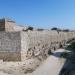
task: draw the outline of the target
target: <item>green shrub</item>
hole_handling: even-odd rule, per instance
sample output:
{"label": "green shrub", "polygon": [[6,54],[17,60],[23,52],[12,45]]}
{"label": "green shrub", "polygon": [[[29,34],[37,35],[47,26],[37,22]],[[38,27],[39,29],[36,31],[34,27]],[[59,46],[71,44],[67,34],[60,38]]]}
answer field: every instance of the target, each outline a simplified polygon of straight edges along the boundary
{"label": "green shrub", "polygon": [[67,46],[65,49],[73,51],[75,54],[75,42],[71,43],[71,45]]}
{"label": "green shrub", "polygon": [[60,57],[63,58],[68,58],[69,57],[69,53],[67,52],[63,52]]}

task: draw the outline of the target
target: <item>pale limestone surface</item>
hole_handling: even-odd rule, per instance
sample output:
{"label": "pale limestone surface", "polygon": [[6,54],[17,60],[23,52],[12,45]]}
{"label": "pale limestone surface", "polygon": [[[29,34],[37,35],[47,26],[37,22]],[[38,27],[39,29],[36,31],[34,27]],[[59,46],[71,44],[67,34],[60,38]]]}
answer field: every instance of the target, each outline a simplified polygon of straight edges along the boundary
{"label": "pale limestone surface", "polygon": [[73,38],[75,38],[75,32],[59,32],[59,35],[57,31],[53,31],[49,30],[51,31],[47,30],[43,30],[45,31],[27,31],[26,33],[26,31],[10,32],[0,32],[0,58],[8,61],[9,60],[24,61],[27,59],[36,58],[40,59],[38,60],[43,60],[47,58],[48,56],[48,52],[49,50],[53,50],[54,48],[58,49],[60,46],[60,44],[63,45],[69,40]]}
{"label": "pale limestone surface", "polygon": [[33,31],[23,32],[22,30],[21,35],[21,46],[22,54],[22,58],[26,58],[22,60],[29,59],[35,57],[36,57],[41,60],[45,59],[45,57],[46,59],[48,55],[48,51],[54,49],[54,46],[57,50],[59,48],[60,44],[63,45],[69,40],[73,38],[75,38],[75,32],[59,32],[59,35],[57,31],[53,31],[49,30],[51,31],[47,30],[43,30],[45,31]]}
{"label": "pale limestone surface", "polygon": [[5,61],[12,60],[14,61],[15,60],[21,60],[21,43],[20,39],[21,41],[20,32],[0,32],[0,59],[7,60]]}
{"label": "pale limestone surface", "polygon": [[[46,59],[46,60],[41,63],[39,67],[35,70],[35,69],[39,64],[40,62],[35,59],[36,60],[32,59],[31,61],[31,59],[23,62],[2,62],[1,60],[0,67],[0,74],[3,75],[58,75],[63,66],[65,62],[65,59],[60,58],[57,54],[58,57],[51,55],[51,56]],[[58,52],[62,52],[65,50],[59,49],[61,50],[58,50],[54,53]],[[58,54],[61,55],[61,54],[62,53]],[[38,63],[38,65],[34,65],[37,64]]]}

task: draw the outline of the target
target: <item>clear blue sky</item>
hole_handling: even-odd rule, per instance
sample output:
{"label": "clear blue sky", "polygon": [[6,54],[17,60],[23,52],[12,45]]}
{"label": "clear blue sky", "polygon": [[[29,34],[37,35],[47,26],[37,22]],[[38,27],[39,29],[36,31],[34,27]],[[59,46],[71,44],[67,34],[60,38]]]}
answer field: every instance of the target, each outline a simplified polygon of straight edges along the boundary
{"label": "clear blue sky", "polygon": [[19,24],[28,24],[34,27],[45,28],[57,27],[62,28],[66,28],[75,29],[75,0],[0,0],[0,18],[5,17],[9,17],[15,20],[17,20],[15,21]]}

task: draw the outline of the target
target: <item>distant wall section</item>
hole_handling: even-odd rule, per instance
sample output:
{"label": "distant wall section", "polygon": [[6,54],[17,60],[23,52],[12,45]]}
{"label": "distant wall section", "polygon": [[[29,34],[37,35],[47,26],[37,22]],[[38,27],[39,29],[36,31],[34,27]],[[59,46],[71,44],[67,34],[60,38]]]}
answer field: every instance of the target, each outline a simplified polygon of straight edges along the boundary
{"label": "distant wall section", "polygon": [[33,31],[23,32],[22,30],[21,35],[21,51],[22,55],[21,53],[22,57],[22,60],[24,60],[28,58],[28,59],[37,57],[37,58],[41,60],[46,58],[48,54],[48,51],[55,49],[56,49],[60,48],[60,44],[63,45],[70,39],[75,38],[75,32],[60,32],[58,33],[57,31],[53,31],[49,30],[50,31],[47,30],[43,30],[45,31]]}

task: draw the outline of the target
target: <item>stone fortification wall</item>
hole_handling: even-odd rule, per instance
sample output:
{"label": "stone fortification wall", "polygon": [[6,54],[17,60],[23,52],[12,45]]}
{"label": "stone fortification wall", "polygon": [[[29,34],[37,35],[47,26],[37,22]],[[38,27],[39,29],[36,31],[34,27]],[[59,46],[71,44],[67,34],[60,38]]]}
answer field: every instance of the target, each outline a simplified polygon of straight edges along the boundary
{"label": "stone fortification wall", "polygon": [[8,20],[6,18],[5,23],[5,30],[6,32],[10,32],[15,31],[14,28],[14,27],[16,24],[14,21]]}
{"label": "stone fortification wall", "polygon": [[20,31],[24,30],[24,31],[28,29],[28,27],[26,26],[16,25],[16,22],[8,18],[2,18],[4,19],[0,19],[0,31],[11,32]]}
{"label": "stone fortification wall", "polygon": [[0,59],[3,59],[4,61],[11,60],[21,60],[21,52],[20,54],[21,50],[21,41],[20,32],[0,32]]}
{"label": "stone fortification wall", "polygon": [[73,38],[75,38],[75,32],[60,32],[58,33],[57,31],[53,31],[49,30],[48,32],[48,30],[40,31],[33,31],[27,30],[29,31],[14,32],[0,32],[0,59],[3,59],[5,61],[10,61],[8,60],[17,61],[21,61],[21,60],[23,61],[27,59],[36,58],[40,59],[38,60],[42,60],[46,58],[47,58],[50,53],[51,50],[54,50],[61,47],[59,46],[62,45],[69,40]]}
{"label": "stone fortification wall", "polygon": [[27,59],[34,57],[32,58],[36,57],[41,60],[46,58],[48,55],[48,53],[49,51],[54,49],[54,50],[60,47],[60,45],[62,45],[70,39],[74,37],[75,37],[75,32],[59,32],[59,33],[56,31],[51,31],[46,30],[42,31],[35,31],[21,32],[21,45],[22,55],[21,53],[23,61],[24,59],[29,58]]}
{"label": "stone fortification wall", "polygon": [[10,32],[15,31],[14,26],[16,25],[15,21],[10,20],[12,19],[8,19],[2,18],[4,19],[0,19],[0,31]]}

